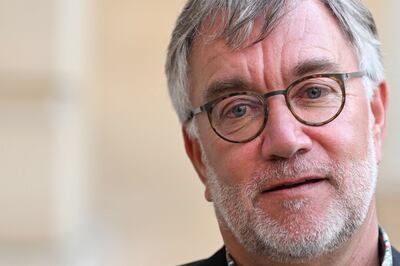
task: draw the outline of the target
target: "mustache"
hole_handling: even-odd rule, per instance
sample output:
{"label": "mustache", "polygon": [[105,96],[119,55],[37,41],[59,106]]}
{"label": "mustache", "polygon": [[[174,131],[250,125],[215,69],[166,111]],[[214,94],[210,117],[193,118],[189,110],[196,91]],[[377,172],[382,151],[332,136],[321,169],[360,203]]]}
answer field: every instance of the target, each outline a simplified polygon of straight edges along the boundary
{"label": "mustache", "polygon": [[332,168],[337,168],[338,166],[329,161],[324,161],[320,159],[309,159],[302,157],[295,157],[288,160],[283,160],[270,162],[262,168],[258,170],[254,173],[254,178],[261,177],[268,179],[278,179],[283,177],[288,178],[292,178],[308,172],[318,174],[324,173],[332,171]]}
{"label": "mustache", "polygon": [[257,169],[251,176],[250,180],[245,189],[248,193],[254,196],[262,191],[265,186],[273,182],[275,183],[285,179],[289,179],[307,175],[315,175],[332,180],[330,181],[339,185],[340,181],[338,178],[332,178],[335,176],[342,176],[343,171],[343,165],[321,159],[307,158],[300,155],[289,159],[281,160],[271,161]]}

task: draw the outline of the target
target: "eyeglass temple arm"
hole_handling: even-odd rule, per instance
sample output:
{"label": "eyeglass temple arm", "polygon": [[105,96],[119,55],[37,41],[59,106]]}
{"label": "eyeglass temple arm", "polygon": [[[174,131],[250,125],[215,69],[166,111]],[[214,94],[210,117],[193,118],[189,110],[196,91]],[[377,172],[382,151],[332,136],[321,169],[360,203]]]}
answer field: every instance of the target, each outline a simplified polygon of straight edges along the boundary
{"label": "eyeglass temple arm", "polygon": [[202,112],[206,111],[205,105],[198,107],[192,110],[190,110],[186,120],[186,122],[187,122],[194,118],[193,117]]}
{"label": "eyeglass temple arm", "polygon": [[344,78],[345,80],[353,78],[361,77],[365,75],[364,71],[357,71],[359,72],[354,72],[346,73],[344,74]]}

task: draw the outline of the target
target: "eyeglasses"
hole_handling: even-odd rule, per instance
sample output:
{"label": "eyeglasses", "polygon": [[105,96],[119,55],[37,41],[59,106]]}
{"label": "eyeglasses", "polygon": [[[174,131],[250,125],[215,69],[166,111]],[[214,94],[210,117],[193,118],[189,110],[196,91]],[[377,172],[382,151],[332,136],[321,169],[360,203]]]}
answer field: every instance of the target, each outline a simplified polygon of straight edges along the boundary
{"label": "eyeglasses", "polygon": [[206,103],[190,112],[187,121],[191,120],[197,115],[203,112],[207,112],[208,117],[211,127],[218,136],[227,141],[235,143],[243,143],[248,142],[258,137],[263,130],[267,122],[268,116],[268,108],[266,101],[269,97],[280,95],[284,95],[288,108],[296,119],[303,124],[310,126],[322,126],[334,120],[340,113],[344,106],[346,98],[345,87],[344,82],[349,79],[363,76],[364,72],[352,72],[350,73],[317,74],[304,77],[293,82],[286,89],[273,91],[263,94],[248,91],[232,93],[218,98]]}

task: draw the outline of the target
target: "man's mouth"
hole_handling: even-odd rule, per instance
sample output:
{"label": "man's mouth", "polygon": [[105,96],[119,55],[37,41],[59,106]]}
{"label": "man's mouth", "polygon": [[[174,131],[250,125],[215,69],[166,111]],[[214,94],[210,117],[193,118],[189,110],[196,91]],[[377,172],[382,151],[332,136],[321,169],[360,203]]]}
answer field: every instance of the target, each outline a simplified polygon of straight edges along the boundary
{"label": "man's mouth", "polygon": [[300,179],[280,182],[269,186],[261,192],[266,193],[283,190],[295,188],[303,186],[315,184],[321,182],[326,181],[326,179],[324,178],[304,178]]}

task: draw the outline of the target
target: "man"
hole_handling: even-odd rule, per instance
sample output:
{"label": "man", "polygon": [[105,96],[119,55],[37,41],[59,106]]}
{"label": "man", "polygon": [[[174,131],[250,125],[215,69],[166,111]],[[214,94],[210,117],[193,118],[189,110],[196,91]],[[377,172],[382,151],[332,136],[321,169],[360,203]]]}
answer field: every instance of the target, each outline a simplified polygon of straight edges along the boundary
{"label": "man", "polygon": [[266,0],[193,0],[188,2],[179,18],[171,39],[166,67],[170,95],[181,122],[186,150],[205,188],[205,198],[213,203],[225,247],[209,258],[188,265],[400,265],[398,252],[391,248],[387,235],[378,225],[375,198],[377,170],[385,128],[387,105],[387,90],[375,24],[369,11],[358,0],[300,0],[296,1]]}

